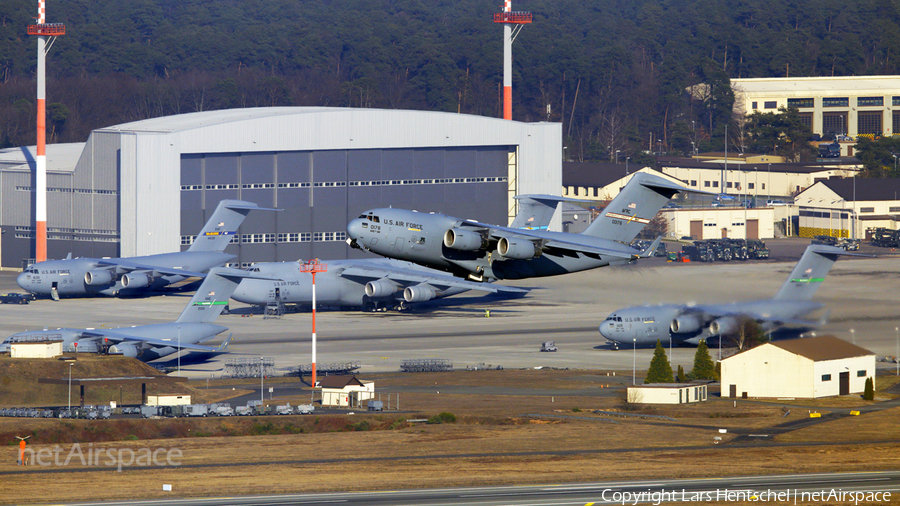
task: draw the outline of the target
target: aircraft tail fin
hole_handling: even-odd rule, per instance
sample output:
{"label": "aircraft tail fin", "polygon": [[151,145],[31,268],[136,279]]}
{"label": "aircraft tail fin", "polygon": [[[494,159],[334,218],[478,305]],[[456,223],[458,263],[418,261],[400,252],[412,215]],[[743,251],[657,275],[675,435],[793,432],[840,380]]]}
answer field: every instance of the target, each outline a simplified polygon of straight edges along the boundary
{"label": "aircraft tail fin", "polygon": [[518,213],[509,228],[546,230],[549,226],[559,204],[563,202],[590,202],[582,200],[550,195],[546,195],[526,194],[513,197],[518,201]]}
{"label": "aircraft tail fin", "polygon": [[810,300],[817,290],[839,256],[845,255],[850,256],[869,256],[845,251],[841,248],[825,245],[811,244],[804,252],[801,258],[775,296],[773,300]]}
{"label": "aircraft tail fin", "polygon": [[247,278],[277,280],[274,278],[262,276],[258,274],[236,269],[222,267],[218,267],[210,270],[190,301],[176,321],[180,323],[188,322],[205,323],[212,323],[222,313],[230,298],[242,279]]}
{"label": "aircraft tail fin", "polygon": [[674,195],[687,189],[664,178],[641,172],[633,174],[631,179],[619,193],[583,233],[595,237],[627,243],[631,242],[644,227]]}
{"label": "aircraft tail fin", "polygon": [[236,234],[238,229],[251,210],[276,210],[259,207],[256,203],[236,200],[222,200],[187,251],[223,251]]}

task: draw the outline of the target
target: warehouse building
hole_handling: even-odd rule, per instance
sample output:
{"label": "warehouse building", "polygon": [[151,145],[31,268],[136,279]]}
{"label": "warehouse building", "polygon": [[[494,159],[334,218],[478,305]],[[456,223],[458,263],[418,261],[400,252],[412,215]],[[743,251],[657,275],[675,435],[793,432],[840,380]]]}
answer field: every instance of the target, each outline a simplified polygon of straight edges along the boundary
{"label": "warehouse building", "polygon": [[[561,186],[562,127],[557,123],[523,123],[493,118],[436,112],[308,107],[282,107],[223,110],[156,118],[95,130],[84,144],[48,146],[48,256],[133,256],[185,250],[221,199],[242,199],[284,211],[251,213],[228,249],[240,264],[313,258],[345,258],[362,254],[345,245],[347,222],[368,208],[390,206],[440,212],[492,223],[506,223],[516,212],[514,196],[520,193],[556,193]],[[19,268],[33,256],[34,147],[0,151],[0,266]]]}
{"label": "warehouse building", "polygon": [[860,393],[864,391],[866,379],[875,377],[875,353],[832,336],[814,337],[771,342],[741,352],[721,360],[721,396],[735,398],[813,398]]}
{"label": "warehouse building", "polygon": [[900,78],[896,76],[845,76],[839,77],[760,78],[732,79],[731,83],[735,94],[735,110],[745,115],[757,112],[775,112],[782,107],[794,107],[799,110],[801,119],[815,134],[847,139],[841,145],[842,156],[851,156],[849,149],[853,144],[852,140],[859,136],[874,136],[897,135],[900,131]]}
{"label": "warehouse building", "polygon": [[799,210],[799,233],[801,237],[813,237],[820,235],[860,239],[870,239],[874,228],[885,228],[897,231],[900,220],[900,180],[893,178],[881,179],[856,178],[852,179],[837,179],[820,181],[795,197],[795,203]]}

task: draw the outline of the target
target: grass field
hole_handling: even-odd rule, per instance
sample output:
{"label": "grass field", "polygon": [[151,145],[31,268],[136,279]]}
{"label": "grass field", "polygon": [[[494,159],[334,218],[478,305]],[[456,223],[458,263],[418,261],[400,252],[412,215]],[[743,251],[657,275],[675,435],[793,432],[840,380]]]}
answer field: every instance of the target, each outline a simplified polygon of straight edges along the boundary
{"label": "grass field", "polygon": [[[810,472],[896,469],[900,445],[899,408],[825,421],[775,435],[769,444],[741,443],[739,434],[776,432],[781,424],[808,421],[807,409],[793,408],[786,418],[780,404],[712,398],[707,403],[669,407],[655,406],[636,410],[624,404],[624,380],[601,371],[545,370],[507,370],[420,374],[384,374],[374,378],[379,389],[419,388],[402,394],[403,412],[271,417],[97,421],[0,419],[0,438],[9,442],[0,472],[25,472],[7,476],[0,498],[5,503],[197,496],[434,487],[553,482],[574,482],[664,477],[699,477]],[[53,451],[58,444],[64,458],[77,442],[84,452],[179,450],[178,466],[112,468],[83,465],[76,457],[66,466],[15,466],[15,435],[32,434],[31,449]],[[676,421],[600,416],[589,412],[594,409],[670,416]],[[857,397],[831,398],[819,412],[869,405]],[[432,424],[408,421],[432,417],[443,411],[457,416],[454,423]],[[556,395],[522,395],[537,390],[552,391]],[[172,484],[173,492],[162,492],[162,484]],[[275,398],[274,403],[304,399]],[[446,393],[470,388],[474,393]],[[611,396],[592,395],[602,389]],[[537,419],[524,413],[545,415]]]}

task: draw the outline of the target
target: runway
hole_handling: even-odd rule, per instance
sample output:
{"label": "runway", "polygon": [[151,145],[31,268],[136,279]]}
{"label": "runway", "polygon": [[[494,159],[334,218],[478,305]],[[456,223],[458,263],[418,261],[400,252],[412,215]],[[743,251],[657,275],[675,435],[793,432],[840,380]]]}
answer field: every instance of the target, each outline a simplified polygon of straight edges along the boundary
{"label": "runway", "polygon": [[863,502],[889,503],[900,491],[900,471],[732,477],[727,478],[607,482],[592,483],[411,490],[347,493],[305,494],[140,501],[116,501],[93,503],[72,503],[77,505],[130,506],[153,504],[167,504],[175,506],[239,505],[321,505],[342,504],[358,506],[412,506],[416,505],[467,506],[494,506],[514,504],[518,506],[545,506],[620,504],[701,503],[753,502],[807,504],[851,502],[861,493]]}
{"label": "runway", "polygon": [[[455,368],[488,366],[510,368],[550,367],[598,369],[630,372],[634,364],[645,367],[653,352],[649,349],[612,351],[596,328],[609,313],[626,306],[657,303],[728,302],[771,297],[778,290],[809,241],[792,239],[769,242],[773,260],[706,264],[674,264],[655,257],[628,266],[602,268],[576,274],[511,282],[511,285],[535,288],[527,297],[506,300],[469,293],[416,306],[409,312],[366,313],[359,311],[318,311],[317,316],[318,364],[359,361],[363,372],[397,371],[403,359],[439,358],[451,360]],[[879,258],[843,258],[838,261],[814,298],[829,308],[829,323],[820,330],[857,343],[881,356],[896,356],[900,321],[895,309],[900,297],[897,286],[900,258],[884,250],[872,249],[882,254]],[[117,327],[174,321],[189,299],[188,293],[137,299],[90,299],[38,300],[26,306],[0,305],[0,335],[5,336],[28,329],[67,327]],[[221,316],[216,323],[228,326],[233,337],[228,353],[198,361],[189,355],[182,358],[182,373],[194,378],[215,377],[223,373],[226,359],[273,357],[277,369],[285,370],[310,363],[312,325],[310,313],[286,314],[282,319],[264,319],[259,312],[247,317],[249,309],[233,302],[233,314]],[[671,359],[674,366],[692,367],[694,348],[674,348]],[[0,291],[18,291],[14,273],[0,273]],[[540,353],[541,341],[555,340],[559,352]]]}

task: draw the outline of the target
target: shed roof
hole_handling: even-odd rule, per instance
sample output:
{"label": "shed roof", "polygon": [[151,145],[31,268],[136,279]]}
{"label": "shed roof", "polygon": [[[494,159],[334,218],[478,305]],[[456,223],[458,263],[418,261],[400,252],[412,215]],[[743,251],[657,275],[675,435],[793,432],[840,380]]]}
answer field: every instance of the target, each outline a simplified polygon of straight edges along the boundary
{"label": "shed roof", "polygon": [[791,353],[805,357],[815,362],[874,355],[873,352],[833,336],[818,336],[815,337],[777,341],[768,343]]}
{"label": "shed roof", "polygon": [[[872,179],[874,178],[849,178],[844,179],[832,178],[833,179],[823,180],[816,183],[824,185],[846,201],[850,202],[854,201],[854,193],[856,201],[896,201],[900,195],[900,179],[894,178]],[[855,179],[855,191],[854,188],[854,179]]]}
{"label": "shed roof", "polygon": [[366,384],[355,376],[350,377],[337,375],[339,376],[327,376],[320,380],[319,384],[322,388],[337,389],[342,389],[348,386],[357,386],[364,387]]}

